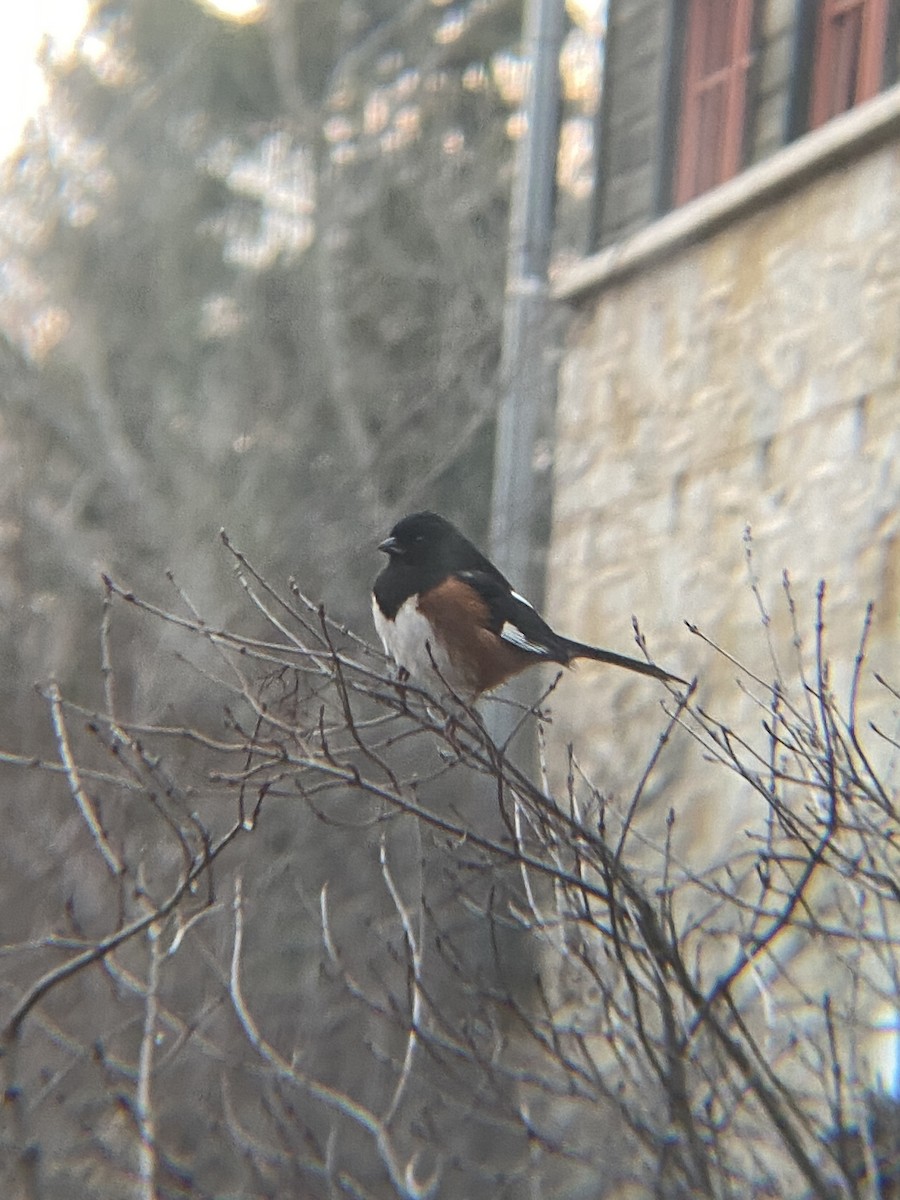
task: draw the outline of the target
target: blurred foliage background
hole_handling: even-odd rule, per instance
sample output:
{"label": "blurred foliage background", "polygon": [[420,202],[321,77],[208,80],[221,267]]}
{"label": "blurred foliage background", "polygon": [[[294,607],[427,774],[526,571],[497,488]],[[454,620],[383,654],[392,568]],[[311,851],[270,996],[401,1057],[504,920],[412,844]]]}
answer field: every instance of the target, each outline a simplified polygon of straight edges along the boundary
{"label": "blurred foliage background", "polygon": [[[452,6],[424,0],[266,0],[255,20],[233,21],[195,0],[94,0],[72,53],[43,55],[50,96],[0,180],[0,553],[0,701],[5,751],[57,757],[45,684],[89,710],[106,704],[101,656],[102,572],[162,604],[180,604],[169,574],[208,621],[226,623],[245,603],[218,533],[222,527],[280,585],[290,575],[334,616],[370,636],[369,584],[379,564],[374,547],[399,514],[432,506],[483,538],[489,510],[510,185],[527,68],[519,52],[523,8],[519,0],[472,0]],[[300,804],[273,804],[240,859],[257,925],[247,969],[255,983],[254,1003],[272,1037],[304,1031],[319,1076],[343,1087],[376,1088],[364,1017],[347,1010],[345,987],[323,981],[316,895],[329,882],[336,930],[362,979],[371,978],[370,943],[390,905],[377,864],[379,830],[328,829]],[[119,971],[145,971],[144,949],[112,969],[80,975],[31,1029],[22,1048],[30,1124],[19,1140],[37,1148],[41,1195],[132,1195],[133,1132],[120,1129],[121,1099],[136,1051],[132,996]],[[24,956],[6,971],[3,1000],[10,1003],[54,957],[27,940],[50,932],[75,944],[107,933],[122,899],[97,865],[65,784],[53,789],[44,773],[0,773],[0,818],[3,822],[2,942]],[[161,1194],[248,1194],[258,1184],[232,1136],[211,1135],[226,1103],[254,1106],[257,1086],[231,1078],[231,1100],[219,1094],[222,1057],[239,1062],[241,1036],[220,1012],[222,935],[211,930],[205,950],[174,978],[166,1009],[202,1032],[200,1054],[173,1054],[160,1078],[161,1144],[169,1148]],[[117,616],[109,637],[121,720],[223,724],[221,698],[171,628]],[[573,3],[566,38],[557,256],[580,247],[586,216],[602,30]],[[150,875],[171,865],[157,844],[153,813],[129,808],[121,835]],[[500,1163],[496,1134],[465,1134],[472,1160]],[[437,914],[458,885],[442,875],[430,900]],[[456,1104],[465,1123],[473,1084],[461,1071]],[[418,879],[421,848],[396,851]],[[323,1120],[312,1111],[295,1125],[301,1138]],[[465,1176],[458,1194],[495,1193]],[[474,944],[476,963],[497,949]],[[548,480],[549,452],[535,466]],[[403,993],[404,965],[391,985]]]}
{"label": "blurred foliage background", "polygon": [[[96,0],[73,54],[46,60],[51,100],[4,171],[1,203],[3,364],[2,485],[4,690],[10,704],[25,680],[55,675],[65,687],[84,680],[97,649],[83,633],[96,609],[100,569],[142,586],[172,570],[206,610],[227,615],[227,566],[215,543],[223,525],[276,573],[295,572],[307,590],[351,622],[366,620],[368,578],[377,567],[371,546],[394,518],[413,507],[435,506],[479,536],[485,528],[491,483],[492,439],[510,181],[526,67],[517,53],[522,6],[514,0],[479,0],[453,8],[414,0],[268,0],[255,21],[230,22],[193,0]],[[564,63],[568,93],[561,175],[560,253],[580,239],[598,80],[598,32],[575,6]]]}

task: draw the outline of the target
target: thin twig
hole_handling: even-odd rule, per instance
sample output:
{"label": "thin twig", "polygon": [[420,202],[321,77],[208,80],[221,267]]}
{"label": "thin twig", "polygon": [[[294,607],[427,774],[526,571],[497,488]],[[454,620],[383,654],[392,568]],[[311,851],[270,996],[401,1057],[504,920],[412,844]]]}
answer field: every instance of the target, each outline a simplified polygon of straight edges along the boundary
{"label": "thin twig", "polygon": [[385,1126],[371,1111],[345,1094],[309,1076],[286,1061],[262,1035],[244,999],[241,978],[244,929],[242,880],[239,874],[235,880],[233,909],[234,915],[234,932],[229,987],[229,993],[234,1011],[249,1043],[281,1080],[301,1089],[333,1112],[344,1116],[372,1137],[378,1149],[380,1159],[388,1172],[393,1186],[404,1200],[426,1200],[435,1195],[440,1176],[438,1168],[421,1182],[417,1180],[414,1159],[403,1165],[399,1161]]}
{"label": "thin twig", "polygon": [[152,1096],[152,1078],[159,1005],[160,968],[163,955],[160,944],[159,928],[151,924],[146,931],[149,950],[149,962],[144,1004],[144,1016],[138,1063],[137,1082],[135,1096],[135,1109],[139,1135],[139,1181],[141,1200],[157,1200],[158,1160],[156,1142],[156,1121]]}
{"label": "thin twig", "polygon": [[46,696],[50,706],[51,717],[61,760],[65,767],[71,793],[81,815],[107,867],[114,878],[119,879],[124,871],[123,862],[109,841],[98,815],[93,801],[83,786],[80,773],[73,756],[69,742],[63,712],[63,705],[58,685],[53,683],[48,686]]}

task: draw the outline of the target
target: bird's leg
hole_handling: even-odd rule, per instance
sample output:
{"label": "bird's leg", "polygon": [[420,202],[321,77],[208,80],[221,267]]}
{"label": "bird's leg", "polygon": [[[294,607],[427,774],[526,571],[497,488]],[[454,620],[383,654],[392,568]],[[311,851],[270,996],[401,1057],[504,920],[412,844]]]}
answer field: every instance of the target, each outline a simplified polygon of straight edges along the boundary
{"label": "bird's leg", "polygon": [[399,699],[405,708],[407,705],[407,691],[406,684],[410,677],[410,673],[406,667],[398,666],[396,677],[394,683]]}

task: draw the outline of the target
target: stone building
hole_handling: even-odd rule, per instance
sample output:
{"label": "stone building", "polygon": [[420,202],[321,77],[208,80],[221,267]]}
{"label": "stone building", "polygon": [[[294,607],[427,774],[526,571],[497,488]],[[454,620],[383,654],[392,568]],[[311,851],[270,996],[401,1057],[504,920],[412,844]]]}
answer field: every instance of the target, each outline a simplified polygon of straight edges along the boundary
{"label": "stone building", "polygon": [[[620,650],[631,649],[630,615],[638,614],[655,660],[683,674],[701,672],[709,689],[727,685],[735,673],[685,630],[684,619],[694,622],[742,660],[766,674],[768,652],[745,562],[743,532],[752,528],[755,567],[777,633],[785,628],[780,579],[787,569],[809,633],[817,581],[826,579],[829,647],[840,690],[856,652],[867,600],[875,600],[869,659],[889,675],[900,670],[900,90],[896,84],[898,6],[874,1],[849,6],[874,15],[882,71],[867,81],[874,94],[856,104],[854,95],[820,96],[832,76],[815,58],[825,37],[810,15],[840,6],[793,1],[671,4],[610,0],[595,251],[556,280],[556,294],[575,309],[560,373],[548,606],[557,627]],[[744,121],[737,141],[722,111],[700,117],[700,124],[741,148],[721,183],[701,164],[693,184],[707,190],[676,205],[674,183],[687,179],[675,115],[687,119],[687,103],[674,100],[678,66],[704,57],[689,40],[724,36],[699,20],[706,11],[745,21],[746,45],[734,40],[731,87],[743,86],[743,100],[719,96]],[[646,684],[583,666],[555,699],[556,717],[597,765],[613,771],[625,745],[640,753],[635,714],[646,714]],[[829,110],[837,114],[804,133],[802,114]],[[582,702],[587,677],[597,681],[597,707]],[[713,59],[713,76],[729,72]]]}
{"label": "stone building", "polygon": [[[559,380],[553,519],[548,565],[548,615],[557,629],[616,650],[632,652],[631,614],[637,614],[654,661],[682,675],[699,675],[701,703],[751,738],[763,725],[752,682],[737,686],[737,669],[684,627],[687,619],[766,681],[774,679],[773,651],[787,683],[802,692],[782,574],[789,573],[806,667],[814,666],[816,586],[826,580],[826,645],[834,693],[846,707],[867,601],[874,601],[866,674],[859,691],[860,716],[897,712],[871,672],[900,683],[900,85],[900,6],[884,0],[732,0],[610,0],[592,253],[555,280],[555,294],[574,310]],[[629,796],[662,728],[658,689],[646,680],[584,663],[553,696],[554,739],[573,743],[585,774],[609,795]],[[747,816],[746,791],[733,773],[700,766],[696,747],[684,735],[666,753],[642,804],[648,836],[662,838],[669,805],[676,807],[675,854],[681,863],[720,861],[733,851]],[[883,742],[872,751],[886,768],[892,751]],[[746,528],[752,529],[752,562],[745,556]]]}

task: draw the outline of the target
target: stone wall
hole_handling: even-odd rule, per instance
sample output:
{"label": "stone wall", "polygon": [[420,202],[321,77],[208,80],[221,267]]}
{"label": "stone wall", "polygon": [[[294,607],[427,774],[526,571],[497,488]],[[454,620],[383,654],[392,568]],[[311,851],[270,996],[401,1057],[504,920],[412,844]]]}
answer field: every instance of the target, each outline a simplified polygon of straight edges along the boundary
{"label": "stone wall", "polygon": [[[592,289],[585,271],[567,293],[579,302],[560,370],[553,522],[547,573],[547,614],[559,631],[621,652],[634,653],[630,616],[636,613],[655,662],[684,676],[699,676],[699,701],[766,754],[766,687],[746,678],[684,627],[688,619],[767,682],[774,678],[773,653],[798,705],[806,704],[782,578],[788,571],[802,637],[801,658],[813,677],[817,584],[826,579],[826,645],[834,693],[846,705],[867,602],[875,601],[866,672],[859,694],[860,725],[876,765],[898,776],[896,751],[865,729],[874,713],[890,737],[898,738],[898,706],[872,678],[873,670],[900,684],[900,132],[894,134],[813,174],[808,156],[794,187],[784,187],[785,164],[772,165],[781,183],[754,209],[738,202],[731,222],[717,217],[686,244],[683,227],[668,254],[655,249],[644,265],[626,254],[598,256],[598,281]],[[573,777],[583,797],[603,797],[609,828],[626,809],[665,724],[661,684],[608,667],[585,663],[563,677],[551,700],[550,770],[558,782]],[[637,811],[628,862],[655,875],[661,860],[657,848],[671,837],[673,875],[737,862],[748,850],[747,826],[761,828],[762,800],[732,772],[708,763],[686,732],[676,729]],[[759,978],[746,974],[737,998],[775,1054],[775,1037],[816,1021],[783,986],[756,1004]],[[783,940],[778,953],[801,988],[851,993],[855,976],[824,965],[812,941],[802,950]],[[857,1063],[863,1078],[884,1078],[897,1047],[887,1034],[871,1033]],[[706,970],[721,970],[735,950],[728,938],[705,938]],[[790,1056],[798,1094],[816,1091],[816,1071]],[[839,888],[815,899],[825,914],[847,899]],[[872,1011],[873,1024],[897,1019],[890,1004]],[[874,113],[900,106],[900,96],[884,99]],[[576,771],[562,757],[568,742],[575,748]],[[746,527],[752,528],[752,564],[746,555]],[[852,133],[865,114],[843,119]]]}
{"label": "stone wall", "polygon": [[[816,582],[827,579],[828,644],[837,695],[846,694],[867,600],[876,602],[869,661],[897,684],[900,672],[900,148],[896,140],[833,170],[643,270],[582,296],[562,365],[558,414],[553,529],[548,566],[549,617],[564,633],[622,651],[632,650],[630,616],[637,613],[656,661],[682,675],[700,674],[703,699],[734,721],[759,725],[759,715],[734,686],[736,672],[687,631],[684,619],[696,624],[766,679],[773,677],[766,633],[789,668],[793,650],[781,585],[782,570],[789,571],[808,648],[812,646]],[[585,664],[563,682],[553,702],[557,741],[573,740],[589,773],[603,788],[628,789],[660,729],[659,688],[644,679]],[[726,844],[740,815],[731,809],[735,782],[707,770],[680,823],[684,842],[709,853]],[[766,632],[749,582],[742,535],[752,527],[755,569],[772,622]],[[860,696],[864,712],[879,693],[871,679]],[[684,745],[670,757],[673,774],[691,749]]]}

